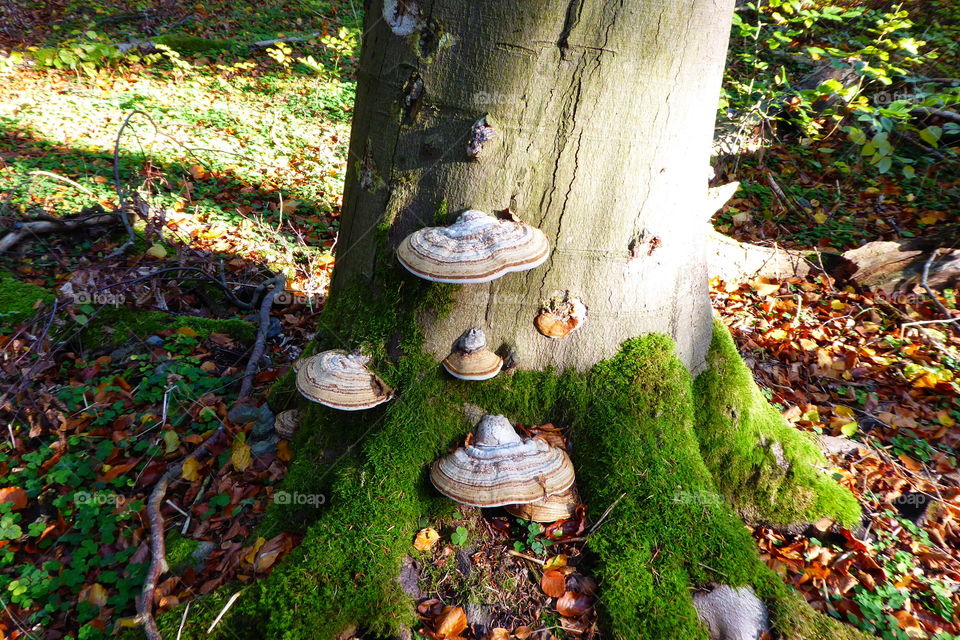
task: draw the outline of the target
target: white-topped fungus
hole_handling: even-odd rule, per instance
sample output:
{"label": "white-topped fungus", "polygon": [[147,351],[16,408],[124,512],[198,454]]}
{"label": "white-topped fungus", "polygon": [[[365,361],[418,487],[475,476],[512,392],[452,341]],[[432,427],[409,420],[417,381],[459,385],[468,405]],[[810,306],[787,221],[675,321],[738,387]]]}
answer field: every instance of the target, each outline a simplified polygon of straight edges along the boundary
{"label": "white-topped fungus", "polygon": [[485,380],[495,377],[503,367],[503,359],[487,347],[485,334],[480,328],[472,328],[465,332],[454,344],[452,352],[442,361],[442,365],[446,371],[456,378],[464,380]]}
{"label": "white-topped fungus", "polygon": [[546,236],[540,230],[526,224],[510,220],[500,220],[481,211],[469,210],[460,215],[455,223],[447,227],[431,227],[419,230],[403,240],[396,251],[399,261],[410,272],[429,281],[458,284],[469,284],[489,282],[508,273],[533,269],[547,260],[550,250]]}
{"label": "white-topped fungus", "polygon": [[330,350],[302,359],[297,369],[296,384],[298,391],[307,399],[333,408],[350,411],[370,408],[390,400],[393,394],[391,388],[367,368],[368,357],[339,350]]}
{"label": "white-topped fungus", "polygon": [[462,504],[478,507],[492,507],[532,502],[567,490],[574,483],[574,468],[566,453],[537,438],[522,439],[503,415],[486,415],[478,424],[473,441],[434,463],[430,475],[433,485],[443,494]]}

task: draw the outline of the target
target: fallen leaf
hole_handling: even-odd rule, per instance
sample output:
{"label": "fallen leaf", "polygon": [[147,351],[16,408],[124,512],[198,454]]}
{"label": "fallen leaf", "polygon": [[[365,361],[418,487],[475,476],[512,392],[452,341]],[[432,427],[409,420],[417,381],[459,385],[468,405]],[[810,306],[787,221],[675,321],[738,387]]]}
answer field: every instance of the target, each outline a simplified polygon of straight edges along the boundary
{"label": "fallen leaf", "polygon": [[108,598],[108,594],[105,588],[99,582],[82,587],[78,595],[78,602],[85,602],[100,607],[106,606]]}
{"label": "fallen leaf", "polygon": [[445,606],[437,617],[434,622],[435,626],[435,633],[438,639],[443,640],[458,637],[467,628],[468,622],[464,609],[459,607]]}
{"label": "fallen leaf", "polygon": [[544,571],[541,581],[541,587],[545,594],[553,598],[558,598],[564,594],[565,590],[565,585],[566,579],[563,573],[554,569]]}
{"label": "fallen leaf", "polygon": [[26,508],[28,501],[28,497],[26,491],[19,487],[4,487],[0,489],[0,503],[12,503],[11,511],[16,511]]}
{"label": "fallen leaf", "polygon": [[246,443],[244,439],[238,436],[233,442],[232,446],[231,461],[234,468],[238,471],[245,471],[252,463],[252,458],[251,447]]}
{"label": "fallen leaf", "polygon": [[561,616],[573,618],[578,618],[589,612],[592,608],[592,598],[584,594],[570,591],[566,591],[557,601],[556,606],[557,611]]}
{"label": "fallen leaf", "polygon": [[426,551],[432,548],[440,538],[439,534],[434,528],[424,528],[417,533],[414,542],[414,547],[420,551]]}
{"label": "fallen leaf", "polygon": [[166,257],[167,253],[166,249],[161,245],[155,243],[148,248],[145,252],[147,256],[159,259],[162,259]]}
{"label": "fallen leaf", "polygon": [[189,457],[184,460],[181,472],[181,476],[186,480],[194,483],[200,479],[199,472],[202,466],[202,464],[195,457]]}

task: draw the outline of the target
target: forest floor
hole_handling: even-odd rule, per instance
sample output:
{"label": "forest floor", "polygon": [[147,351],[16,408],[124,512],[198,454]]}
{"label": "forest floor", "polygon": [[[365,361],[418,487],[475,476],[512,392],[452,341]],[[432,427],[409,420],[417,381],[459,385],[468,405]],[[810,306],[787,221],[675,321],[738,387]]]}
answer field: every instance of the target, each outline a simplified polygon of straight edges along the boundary
{"label": "forest floor", "polygon": [[[162,612],[226,584],[262,578],[300,541],[296,533],[256,529],[293,454],[287,441],[264,437],[273,421],[230,415],[254,339],[257,311],[244,304],[274,272],[286,275],[288,292],[273,305],[266,359],[255,377],[255,396],[260,398],[310,342],[325,295],[339,221],[361,20],[355,3],[326,1],[255,3],[213,0],[199,4],[61,0],[19,3],[0,28],[0,50],[34,52],[43,65],[0,58],[0,243],[25,219],[44,221],[117,208],[121,198],[138,206],[134,247],[121,257],[112,255],[127,237],[110,224],[19,238],[0,258],[0,413],[8,428],[0,448],[0,638],[100,638],[133,616],[150,555],[145,500],[161,475],[222,425],[228,434],[209,461],[186,467],[163,505],[172,573],[158,586],[156,610]],[[839,285],[823,274],[775,281],[711,282],[711,296],[766,395],[798,429],[837,438],[832,473],[861,500],[864,526],[852,532],[822,521],[801,535],[759,526],[752,530],[763,558],[817,608],[886,638],[960,638],[960,400],[960,331],[951,323],[930,325],[923,334],[905,323],[947,318],[924,290],[891,296]],[[714,219],[717,229],[745,241],[839,253],[868,241],[924,235],[956,217],[960,188],[955,156],[930,164],[914,179],[876,171],[848,136],[828,136],[813,144],[796,135],[761,134],[759,150],[723,166],[719,177],[741,181],[740,192]],[[482,619],[492,639],[595,635],[593,580],[577,571],[584,529],[602,515],[581,513],[550,530],[499,514],[481,518],[466,510],[458,520],[422,523],[423,532],[411,532],[411,551],[425,568],[418,584],[423,637],[476,637]],[[170,48],[115,57],[112,44],[152,37]],[[494,594],[486,610],[467,601],[474,588]],[[953,290],[943,290],[938,301],[959,316]],[[258,47],[255,42],[289,37],[301,41]]]}

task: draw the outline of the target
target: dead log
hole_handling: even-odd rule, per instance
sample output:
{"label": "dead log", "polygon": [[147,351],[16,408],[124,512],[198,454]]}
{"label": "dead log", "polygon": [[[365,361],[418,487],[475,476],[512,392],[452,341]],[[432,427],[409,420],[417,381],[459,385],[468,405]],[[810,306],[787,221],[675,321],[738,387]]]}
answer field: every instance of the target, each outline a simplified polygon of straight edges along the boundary
{"label": "dead log", "polygon": [[777,279],[793,277],[804,277],[814,270],[819,261],[817,254],[806,251],[790,250],[774,246],[769,247],[740,242],[711,229],[708,233],[708,264],[711,277],[717,277],[727,282],[739,282],[759,277]]}

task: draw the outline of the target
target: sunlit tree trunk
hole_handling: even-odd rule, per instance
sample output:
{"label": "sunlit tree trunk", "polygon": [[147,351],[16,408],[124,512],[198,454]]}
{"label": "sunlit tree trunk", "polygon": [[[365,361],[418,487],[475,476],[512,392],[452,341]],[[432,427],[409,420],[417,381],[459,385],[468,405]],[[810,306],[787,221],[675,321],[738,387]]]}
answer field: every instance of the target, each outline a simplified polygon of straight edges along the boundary
{"label": "sunlit tree trunk", "polygon": [[[694,373],[703,366],[711,326],[703,243],[710,147],[733,0],[595,2],[410,0],[403,3],[368,3],[343,215],[333,289],[375,281],[382,264],[396,264],[391,252],[406,234],[469,208],[510,212],[547,233],[554,251],[545,266],[486,284],[461,287],[450,315],[422,318],[429,351],[440,357],[465,328],[482,326],[494,346],[510,345],[522,368],[568,367],[583,369],[613,354],[624,339],[654,331],[673,336],[681,359]],[[578,297],[589,309],[583,329],[560,341],[538,335],[532,321],[541,307],[560,296]],[[468,151],[476,124],[482,120],[494,130],[475,158]]]}

